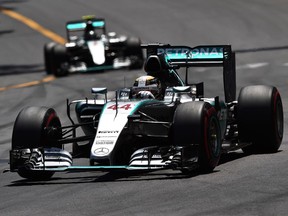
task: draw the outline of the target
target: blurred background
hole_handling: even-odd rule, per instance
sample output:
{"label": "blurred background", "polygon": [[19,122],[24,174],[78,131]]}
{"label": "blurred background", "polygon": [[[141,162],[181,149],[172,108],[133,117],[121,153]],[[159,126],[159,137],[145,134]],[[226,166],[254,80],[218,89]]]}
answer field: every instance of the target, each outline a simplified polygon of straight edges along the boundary
{"label": "blurred background", "polygon": [[[0,170],[7,169],[13,124],[18,113],[25,106],[46,106],[55,108],[64,125],[69,123],[66,114],[66,97],[71,100],[92,97],[90,93],[92,87],[107,87],[111,91],[124,86],[131,85],[138,76],[146,74],[143,70],[121,70],[69,75],[61,78],[48,77],[44,68],[44,44],[54,40],[43,34],[43,30],[48,30],[61,38],[66,39],[65,23],[92,14],[106,19],[107,31],[127,35],[140,37],[143,43],[159,42],[174,45],[196,46],[201,45],[230,44],[236,53],[237,95],[241,87],[257,84],[273,85],[279,89],[283,101],[285,122],[284,140],[277,154],[244,156],[241,152],[226,156],[213,174],[196,176],[187,178],[167,171],[140,176],[121,176],[115,179],[110,176],[97,173],[58,174],[52,182],[26,183],[21,181],[17,174],[13,173],[0,174],[0,191],[2,195],[0,199],[0,212],[4,215],[51,215],[52,208],[54,215],[267,215],[286,215],[288,199],[287,190],[287,130],[288,80],[287,76],[288,64],[288,2],[284,0],[218,0],[207,0],[203,1],[189,0],[174,1],[168,0],[60,0],[0,0]],[[223,94],[222,70],[218,68],[194,68],[188,78],[193,82],[204,81],[205,96],[212,97]]]}

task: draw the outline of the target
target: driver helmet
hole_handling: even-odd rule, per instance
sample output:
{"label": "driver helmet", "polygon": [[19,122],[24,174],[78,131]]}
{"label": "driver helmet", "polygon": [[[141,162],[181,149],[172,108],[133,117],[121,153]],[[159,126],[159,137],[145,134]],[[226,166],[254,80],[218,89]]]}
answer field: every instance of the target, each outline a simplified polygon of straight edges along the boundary
{"label": "driver helmet", "polygon": [[136,96],[136,98],[159,98],[161,95],[161,84],[158,78],[156,78],[152,76],[141,76],[136,79],[132,88],[132,92],[133,96]]}

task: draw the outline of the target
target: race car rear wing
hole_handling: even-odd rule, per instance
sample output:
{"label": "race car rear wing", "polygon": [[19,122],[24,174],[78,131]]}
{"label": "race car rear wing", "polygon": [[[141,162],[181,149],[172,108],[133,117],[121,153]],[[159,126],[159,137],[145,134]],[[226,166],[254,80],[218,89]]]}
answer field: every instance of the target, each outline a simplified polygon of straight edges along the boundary
{"label": "race car rear wing", "polygon": [[[158,62],[156,68],[158,69],[162,68],[175,69],[182,67],[223,67],[223,76],[225,96],[225,101],[228,103],[236,100],[236,81],[235,58],[235,54],[232,50],[230,45],[203,45],[194,47],[182,46],[172,46],[168,44],[149,44],[141,46],[147,50],[147,60],[145,65],[145,69],[150,59],[153,67],[155,67],[155,63]],[[159,61],[157,59],[158,57]]]}
{"label": "race car rear wing", "polygon": [[[70,21],[66,23],[66,27],[67,31],[83,31],[85,29],[87,21],[82,19],[83,20]],[[105,27],[105,20],[102,18],[94,18],[92,19],[91,19],[93,27],[97,28],[101,28],[104,29]]]}
{"label": "race car rear wing", "polygon": [[81,20],[70,21],[66,23],[66,33],[68,41],[70,42],[73,36],[80,34],[85,30],[88,21],[92,21],[92,24],[95,29],[100,29],[102,30],[104,34],[106,34],[106,30],[105,19],[101,18],[95,18],[87,17],[89,18],[84,18]]}

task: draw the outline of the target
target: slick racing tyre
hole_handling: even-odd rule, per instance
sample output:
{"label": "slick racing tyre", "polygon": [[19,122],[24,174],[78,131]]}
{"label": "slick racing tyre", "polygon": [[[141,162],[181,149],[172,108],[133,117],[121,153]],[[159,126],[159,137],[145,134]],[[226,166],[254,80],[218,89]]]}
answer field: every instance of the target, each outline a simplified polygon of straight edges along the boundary
{"label": "slick racing tyre", "polygon": [[239,138],[240,142],[247,143],[251,143],[253,144],[242,149],[245,153],[272,153],[277,152],[282,142],[284,126],[283,125],[283,110],[282,103],[280,95],[278,91],[275,87],[271,86],[259,85],[253,86],[248,86],[241,89],[239,94],[238,103],[237,113]]}
{"label": "slick racing tyre", "polygon": [[68,71],[67,67],[63,66],[66,64],[64,63],[68,64],[68,58],[65,45],[58,44],[54,46],[52,51],[53,57],[52,63],[51,63],[53,70],[53,74],[57,77],[67,76],[68,75]]}
{"label": "slick racing tyre", "polygon": [[[18,115],[14,124],[13,132],[12,137],[12,149],[19,149],[49,147],[56,147],[61,148],[62,146],[57,144],[57,140],[62,137],[62,131],[57,127],[61,127],[60,121],[54,109],[50,108],[42,107],[27,107],[22,110]],[[28,160],[24,162],[23,166],[18,170],[18,174],[22,177],[32,180],[42,180],[49,179],[55,173],[50,171],[33,171],[28,169],[32,162],[37,159],[32,156]],[[46,128],[51,128],[55,130],[46,130]],[[58,128],[58,130],[55,129]]]}
{"label": "slick racing tyre", "polygon": [[[206,102],[190,102],[181,104],[176,109],[173,122],[173,141],[175,146],[189,147],[190,145],[198,147],[196,149],[192,147],[193,151],[190,154],[198,157],[198,166],[201,172],[212,172],[214,168],[218,165],[221,153],[221,131],[219,122],[215,108]],[[189,163],[189,158],[184,158],[189,156],[189,152],[185,153],[185,147],[184,150],[184,154],[182,160],[186,161],[188,159]],[[190,167],[184,167],[181,171],[186,174]]]}
{"label": "slick racing tyre", "polygon": [[126,42],[126,50],[125,55],[129,57],[131,61],[130,69],[140,69],[142,68],[144,63],[144,59],[143,52],[141,48],[141,41],[139,38],[135,37],[129,37]]}
{"label": "slick racing tyre", "polygon": [[51,43],[46,43],[44,46],[44,56],[45,70],[47,74],[53,74],[53,49],[56,44],[55,42],[49,42]]}

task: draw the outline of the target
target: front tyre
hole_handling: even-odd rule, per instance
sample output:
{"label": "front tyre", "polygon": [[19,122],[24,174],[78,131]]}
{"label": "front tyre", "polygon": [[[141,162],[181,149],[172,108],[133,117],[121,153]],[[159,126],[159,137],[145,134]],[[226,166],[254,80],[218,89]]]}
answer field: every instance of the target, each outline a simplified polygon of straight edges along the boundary
{"label": "front tyre", "polygon": [[[221,131],[219,122],[215,108],[206,102],[192,102],[188,103],[180,104],[177,108],[175,112],[173,123],[173,141],[175,146],[180,146],[185,147],[198,145],[198,165],[201,172],[212,172],[214,168],[218,165],[221,153]],[[187,169],[185,167],[182,172],[187,173]],[[192,151],[192,155],[196,153]]]}
{"label": "front tyre", "polygon": [[238,122],[239,138],[240,142],[253,144],[242,149],[245,153],[272,153],[277,152],[280,146],[282,141],[284,128],[283,119],[283,108],[281,98],[279,92],[275,87],[271,86],[259,85],[253,86],[248,86],[241,89],[239,94],[237,111],[238,113]]}
{"label": "front tyre", "polygon": [[49,42],[51,43],[46,43],[44,46],[44,56],[45,70],[48,75],[51,74],[53,74],[53,49],[56,44],[55,42]]}
{"label": "front tyre", "polygon": [[68,62],[68,58],[67,51],[65,46],[60,44],[58,44],[54,46],[52,51],[53,57],[52,66],[53,74],[57,77],[67,76],[68,74],[68,67],[67,69]]}
{"label": "front tyre", "polygon": [[[28,149],[48,147],[54,147],[61,148],[57,142],[58,139],[61,139],[62,135],[60,128],[61,124],[59,119],[54,109],[45,107],[27,107],[22,110],[18,115],[14,124],[13,132],[12,137],[12,150],[17,149]],[[39,171],[30,170],[32,165],[36,161],[39,155],[33,154],[27,161],[23,161],[23,164],[20,164],[18,171],[18,174],[22,177],[31,180],[45,180],[51,178],[54,172],[41,170]]]}

